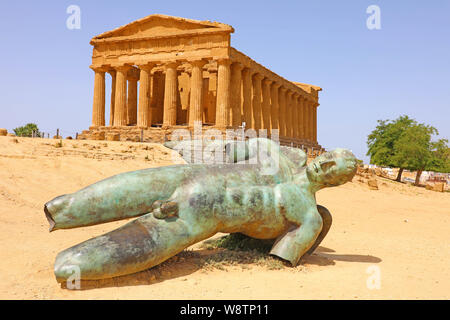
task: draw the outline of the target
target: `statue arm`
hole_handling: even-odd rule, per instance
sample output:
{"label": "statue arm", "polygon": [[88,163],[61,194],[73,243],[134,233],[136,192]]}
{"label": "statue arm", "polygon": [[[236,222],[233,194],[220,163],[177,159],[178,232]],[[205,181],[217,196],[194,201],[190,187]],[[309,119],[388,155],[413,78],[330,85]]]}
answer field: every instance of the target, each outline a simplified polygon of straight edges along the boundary
{"label": "statue arm", "polygon": [[270,254],[275,255],[290,262],[293,266],[297,265],[301,257],[313,246],[321,231],[323,226],[323,222],[314,200],[310,199],[303,199],[299,201],[297,192],[297,197],[289,192],[284,191],[283,197],[288,198],[285,204],[282,204],[285,218],[291,223],[291,227],[277,239],[271,250]]}

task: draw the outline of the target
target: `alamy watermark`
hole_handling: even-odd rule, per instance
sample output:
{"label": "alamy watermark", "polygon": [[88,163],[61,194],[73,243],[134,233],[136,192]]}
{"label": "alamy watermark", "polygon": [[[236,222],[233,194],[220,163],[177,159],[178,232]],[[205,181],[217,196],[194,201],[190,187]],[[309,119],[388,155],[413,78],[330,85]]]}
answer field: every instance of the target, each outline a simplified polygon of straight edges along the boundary
{"label": "alamy watermark", "polygon": [[70,30],[77,30],[81,29],[81,10],[79,6],[77,5],[71,5],[67,7],[66,12],[69,16],[66,21],[66,27]]}
{"label": "alamy watermark", "polygon": [[[198,121],[194,123],[193,134],[187,129],[178,129],[174,130],[171,136],[172,149],[176,151],[172,156],[177,157],[179,153],[188,163],[219,164],[231,163],[236,165],[259,164],[260,172],[263,175],[276,175],[279,169],[279,136],[278,129],[271,130],[270,139],[267,139],[268,135],[266,129],[259,129],[259,136],[256,130],[240,128],[238,129],[227,129],[225,133],[225,140],[223,132],[217,129],[212,129],[202,130],[202,123]],[[253,139],[253,138],[266,138],[266,139]]]}
{"label": "alamy watermark", "polygon": [[381,10],[379,6],[377,5],[371,5],[367,7],[366,12],[366,13],[370,15],[367,19],[366,21],[366,25],[369,30],[380,30],[381,28]]}
{"label": "alamy watermark", "polygon": [[371,265],[366,269],[366,273],[370,275],[369,276],[366,281],[366,285],[369,290],[380,290],[381,288],[381,271],[380,267],[375,265]]}
{"label": "alamy watermark", "polygon": [[71,274],[66,281],[66,285],[67,289],[72,290],[80,290],[81,288],[81,280],[80,282],[81,276],[81,271],[79,266],[74,265],[70,267]]}

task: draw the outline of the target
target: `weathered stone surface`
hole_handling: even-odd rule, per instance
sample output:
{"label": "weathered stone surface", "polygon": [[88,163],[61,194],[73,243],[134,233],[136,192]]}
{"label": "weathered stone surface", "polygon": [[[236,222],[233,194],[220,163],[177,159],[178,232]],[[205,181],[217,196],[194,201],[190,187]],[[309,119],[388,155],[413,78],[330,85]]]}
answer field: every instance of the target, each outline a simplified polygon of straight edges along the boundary
{"label": "weathered stone surface", "polygon": [[1,128],[0,129],[0,136],[7,136],[7,133],[8,135],[7,129]]}
{"label": "weathered stone surface", "polygon": [[120,134],[116,133],[107,133],[105,136],[106,140],[109,141],[119,141],[120,139]]}
{"label": "weathered stone surface", "polygon": [[433,189],[431,190],[439,192],[444,192],[444,183],[436,183],[433,185]]}
{"label": "weathered stone surface", "polygon": [[[89,139],[90,134],[107,123],[121,133],[131,126],[142,128],[156,127],[156,130],[166,130],[201,123],[204,127],[212,126],[224,133],[227,128],[237,129],[245,124],[246,129],[266,129],[270,135],[271,130],[281,128],[279,140],[282,145],[298,147],[311,147],[318,151],[322,149],[317,141],[317,111],[320,87],[286,80],[231,46],[230,35],[235,30],[230,26],[219,22],[200,21],[155,14],[146,17],[92,38],[93,51],[91,68],[95,71],[92,119],[92,130],[83,133],[79,139]],[[109,121],[105,121],[105,74],[111,77],[111,101]],[[137,93],[137,80],[140,86],[138,98]],[[122,135],[121,139],[130,139],[128,135]],[[257,79],[252,85],[251,78]],[[286,93],[289,97],[286,104]]]}
{"label": "weathered stone surface", "polygon": [[375,168],[374,172],[376,176],[382,176],[382,169],[380,168]]}
{"label": "weathered stone surface", "polygon": [[99,131],[98,132],[94,132],[90,134],[90,139],[93,140],[105,140],[105,132]]}
{"label": "weathered stone surface", "polygon": [[372,190],[378,190],[378,184],[376,179],[372,178],[373,179],[369,179],[367,183],[368,183],[369,188]]}

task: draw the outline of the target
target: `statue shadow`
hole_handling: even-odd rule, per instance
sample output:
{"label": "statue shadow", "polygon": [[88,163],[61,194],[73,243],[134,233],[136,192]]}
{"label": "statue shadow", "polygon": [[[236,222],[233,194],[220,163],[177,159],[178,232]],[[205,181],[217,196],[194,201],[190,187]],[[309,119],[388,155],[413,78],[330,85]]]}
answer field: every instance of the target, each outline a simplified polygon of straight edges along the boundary
{"label": "statue shadow", "polygon": [[[237,251],[222,249],[201,249],[199,250],[185,250],[155,267],[136,273],[112,278],[97,280],[81,280],[79,290],[88,290],[102,288],[134,286],[149,285],[187,276],[200,270],[204,270],[206,272],[214,270],[226,270],[227,267],[240,267],[243,269],[249,269],[256,265],[264,266],[269,270],[277,270],[285,268],[293,268],[290,264],[280,258],[261,253],[251,253],[244,251]],[[362,255],[334,254],[334,250],[324,247],[319,246],[313,254],[305,256],[301,259],[299,266],[306,264],[324,266],[336,265],[335,261],[357,262],[370,263],[378,263],[382,261],[380,258],[368,255]],[[66,282],[59,284],[64,289],[69,289]],[[73,288],[74,283],[70,284]]]}
{"label": "statue shadow", "polygon": [[343,254],[335,254],[335,250],[320,246],[319,246],[312,255],[306,256],[302,258],[301,263],[318,265],[320,266],[335,265],[335,261],[353,262],[362,263],[379,263],[383,260],[377,257],[370,255]]}
{"label": "statue shadow", "polygon": [[[185,250],[173,257],[165,261],[159,265],[137,273],[105,279],[95,280],[81,280],[79,290],[86,290],[102,288],[148,285],[159,283],[168,280],[187,276],[197,271],[201,270],[206,272],[216,270],[225,270],[229,267],[240,267],[243,269],[249,269],[255,265],[263,265],[270,270],[283,269],[281,268],[290,267],[289,263],[267,254],[244,251],[238,251],[223,249],[205,249],[194,250]],[[60,283],[62,289],[69,289],[66,282]],[[75,283],[73,281],[70,287],[74,287]]]}

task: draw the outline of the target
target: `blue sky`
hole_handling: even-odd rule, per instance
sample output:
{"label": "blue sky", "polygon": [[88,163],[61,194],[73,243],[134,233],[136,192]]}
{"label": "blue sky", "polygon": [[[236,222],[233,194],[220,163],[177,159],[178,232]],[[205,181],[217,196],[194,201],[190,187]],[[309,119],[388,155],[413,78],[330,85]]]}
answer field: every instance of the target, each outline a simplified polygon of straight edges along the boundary
{"label": "blue sky", "polygon": [[[318,140],[325,148],[346,147],[365,160],[367,134],[376,126],[376,119],[393,119],[404,114],[436,127],[441,137],[450,138],[450,0],[419,1],[356,0],[340,1],[325,0],[305,1],[211,1],[115,1],[111,0],[85,1],[16,1],[1,1],[0,8],[0,34],[2,42],[0,52],[0,126],[9,130],[29,122],[36,122],[42,131],[54,133],[60,127],[64,136],[72,135],[90,127],[94,73],[90,68],[92,49],[89,43],[91,37],[151,14],[159,13],[195,19],[218,21],[232,25],[235,29],[232,39],[232,46],[289,80],[314,84],[322,87],[318,112]],[[81,8],[81,30],[66,29],[67,7],[74,4]],[[381,10],[381,30],[369,30],[366,26],[368,5],[378,5]]]}

